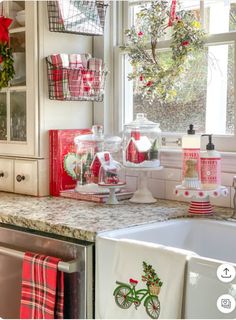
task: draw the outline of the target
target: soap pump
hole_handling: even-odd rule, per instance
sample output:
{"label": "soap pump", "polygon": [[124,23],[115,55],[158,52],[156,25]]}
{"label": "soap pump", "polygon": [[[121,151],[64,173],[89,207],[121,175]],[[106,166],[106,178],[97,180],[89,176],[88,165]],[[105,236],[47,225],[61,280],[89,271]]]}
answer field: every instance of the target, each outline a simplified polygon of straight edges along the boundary
{"label": "soap pump", "polygon": [[200,178],[200,143],[201,145],[200,135],[195,133],[194,126],[190,123],[188,131],[187,129],[187,134],[182,137],[182,175],[183,179],[186,177],[187,165],[186,161],[191,160],[196,160],[196,166],[197,172]]}
{"label": "soap pump", "polygon": [[201,136],[207,136],[208,138],[208,143],[206,146],[206,151],[201,153],[201,157],[200,161],[201,167],[201,181],[203,189],[214,189],[218,188],[221,184],[221,156],[219,152],[215,150],[215,146],[212,142],[212,134],[205,134]]}

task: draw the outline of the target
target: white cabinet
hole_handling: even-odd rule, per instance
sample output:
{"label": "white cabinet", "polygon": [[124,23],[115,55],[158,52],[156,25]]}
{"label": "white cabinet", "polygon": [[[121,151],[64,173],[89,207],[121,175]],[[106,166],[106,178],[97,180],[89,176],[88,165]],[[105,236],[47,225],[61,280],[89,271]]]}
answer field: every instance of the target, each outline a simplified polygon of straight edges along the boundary
{"label": "white cabinet", "polygon": [[33,195],[37,196],[38,194],[38,176],[37,165],[37,161],[15,160],[14,184],[14,192],[19,193]]}
{"label": "white cabinet", "polygon": [[8,158],[0,158],[0,191],[14,192],[17,193],[36,196],[43,196],[48,195],[49,191],[48,180],[48,165],[47,160],[40,159],[36,160],[30,159],[24,159],[14,158],[16,159]]}
{"label": "white cabinet", "polygon": [[8,159],[0,159],[0,190],[2,191],[12,192],[14,191],[13,178],[14,160]]}

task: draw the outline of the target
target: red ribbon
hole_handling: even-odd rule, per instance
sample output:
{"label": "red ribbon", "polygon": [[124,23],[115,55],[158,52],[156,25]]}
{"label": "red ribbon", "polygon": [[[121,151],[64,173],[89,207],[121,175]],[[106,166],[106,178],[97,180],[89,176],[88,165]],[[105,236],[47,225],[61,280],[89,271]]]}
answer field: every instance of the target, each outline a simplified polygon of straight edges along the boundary
{"label": "red ribbon", "polygon": [[13,20],[9,18],[3,17],[5,16],[0,16],[0,43],[7,44],[9,44],[9,33],[8,29],[11,24]]}
{"label": "red ribbon", "polygon": [[170,16],[168,24],[168,26],[172,26],[173,24],[174,19],[175,21],[176,15],[176,5],[177,1],[176,0],[172,0],[172,2],[170,12]]}

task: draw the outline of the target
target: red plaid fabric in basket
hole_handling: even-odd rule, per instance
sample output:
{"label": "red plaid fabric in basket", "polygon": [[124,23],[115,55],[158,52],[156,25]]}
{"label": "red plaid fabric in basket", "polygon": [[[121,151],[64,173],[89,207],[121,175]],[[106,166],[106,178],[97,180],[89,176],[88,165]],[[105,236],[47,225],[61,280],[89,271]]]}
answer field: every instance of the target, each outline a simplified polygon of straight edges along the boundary
{"label": "red plaid fabric in basket", "polygon": [[53,93],[53,95],[56,99],[60,100],[64,100],[65,96],[69,95],[68,84],[68,73],[69,59],[67,54],[53,54],[47,58],[50,63],[52,64],[52,68],[50,70],[49,77],[53,84],[50,89]]}
{"label": "red plaid fabric in basket", "polygon": [[93,85],[94,81],[94,71],[90,70],[82,70],[82,74],[83,88],[83,94],[84,96],[88,96],[92,94]]}
{"label": "red plaid fabric in basket", "polygon": [[23,260],[22,281],[21,301],[20,316],[21,319],[63,319],[64,305],[64,273],[57,270],[60,259],[43,255],[26,252]]}

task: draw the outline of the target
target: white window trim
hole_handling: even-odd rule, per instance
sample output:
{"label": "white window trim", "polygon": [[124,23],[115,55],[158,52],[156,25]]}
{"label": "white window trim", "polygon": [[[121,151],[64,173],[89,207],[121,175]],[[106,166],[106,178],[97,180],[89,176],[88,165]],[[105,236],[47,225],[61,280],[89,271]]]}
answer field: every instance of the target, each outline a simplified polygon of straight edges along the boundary
{"label": "white window trim", "polygon": [[[125,72],[125,63],[124,54],[119,47],[123,42],[125,36],[121,36],[122,32],[120,32],[119,40],[114,48],[114,116],[114,133],[121,133],[123,129],[125,109],[126,109],[128,105],[131,105],[132,97],[126,96],[125,98],[125,88],[127,85],[126,80],[124,76]],[[235,48],[234,52],[235,56],[234,86],[235,108],[235,116],[236,114],[236,31],[234,32],[211,35],[205,41],[206,45],[214,45],[228,43],[233,43]],[[236,152],[236,131],[234,136],[226,135],[214,135],[214,141],[216,146],[218,150],[225,152]],[[128,1],[118,1],[119,12],[123,14],[122,19],[119,19],[119,22],[116,27],[120,30],[124,30],[130,27],[129,24],[129,6]],[[178,133],[162,132],[162,136],[172,137],[171,138],[172,141],[180,137],[186,133]],[[158,47],[165,49],[171,41],[163,41],[158,43]],[[137,4],[141,2],[138,1],[131,4]],[[236,116],[235,118],[235,132],[236,130]],[[205,141],[203,143],[203,148],[204,150]]]}

